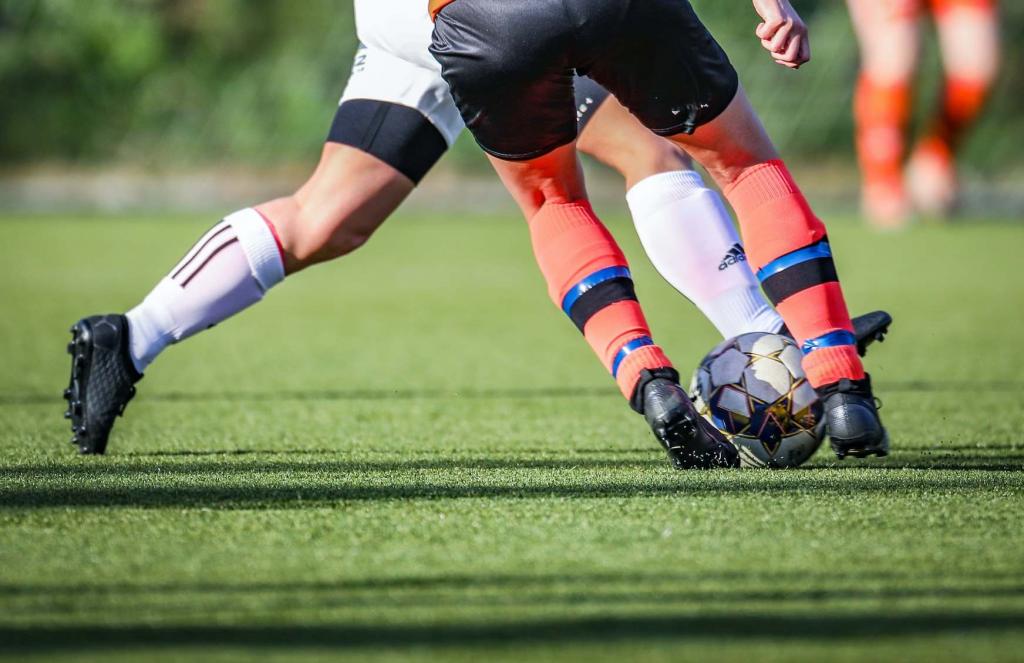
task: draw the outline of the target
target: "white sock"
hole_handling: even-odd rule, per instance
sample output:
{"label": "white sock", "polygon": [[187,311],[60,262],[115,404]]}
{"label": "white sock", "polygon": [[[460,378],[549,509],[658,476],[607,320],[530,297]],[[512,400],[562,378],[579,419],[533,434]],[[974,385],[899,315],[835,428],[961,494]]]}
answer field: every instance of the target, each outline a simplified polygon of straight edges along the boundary
{"label": "white sock", "polygon": [[227,216],[203,236],[177,265],[156,286],[141,303],[126,314],[129,324],[130,350],[136,368],[141,374],[165,347],[210,327],[261,300],[265,292],[284,278],[284,267],[276,238],[267,223],[256,210],[248,208]]}
{"label": "white sock", "polygon": [[784,322],[762,294],[759,283],[749,267],[737,232],[719,195],[705,186],[700,175],[694,171],[675,171],[653,175],[634,185],[625,195],[639,236],[651,261],[662,276],[683,295],[692,301],[726,338],[753,331],[777,332]]}

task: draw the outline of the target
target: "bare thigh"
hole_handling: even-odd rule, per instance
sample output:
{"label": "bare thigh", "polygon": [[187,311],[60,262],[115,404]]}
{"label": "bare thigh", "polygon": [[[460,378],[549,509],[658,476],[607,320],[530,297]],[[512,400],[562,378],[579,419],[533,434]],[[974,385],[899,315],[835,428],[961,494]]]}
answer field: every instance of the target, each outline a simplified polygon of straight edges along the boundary
{"label": "bare thigh", "polygon": [[613,96],[609,96],[601,105],[582,131],[577,142],[578,149],[615,169],[625,178],[627,188],[631,188],[636,183],[655,174],[692,168],[692,163],[688,156],[674,143],[651,132]]}

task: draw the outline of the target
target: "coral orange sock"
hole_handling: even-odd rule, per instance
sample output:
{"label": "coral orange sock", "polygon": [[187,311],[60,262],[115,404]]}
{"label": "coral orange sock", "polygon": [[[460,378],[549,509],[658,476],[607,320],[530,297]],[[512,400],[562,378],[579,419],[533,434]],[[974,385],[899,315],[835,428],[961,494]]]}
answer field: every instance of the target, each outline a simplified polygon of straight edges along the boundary
{"label": "coral orange sock", "polygon": [[864,371],[856,350],[856,341],[836,273],[824,226],[814,214],[782,161],[771,161],[747,169],[725,192],[737,215],[749,258],[768,297],[773,302],[805,354],[803,365],[809,381],[816,387],[836,382],[843,378],[863,379]]}
{"label": "coral orange sock", "polygon": [[671,363],[659,346],[655,345],[636,295],[626,259],[615,241],[585,201],[564,204],[545,204],[529,222],[535,256],[548,285],[549,295],[583,333],[587,341],[615,379],[624,396],[633,402],[634,392],[643,371],[671,370]]}
{"label": "coral orange sock", "polygon": [[856,146],[866,186],[877,185],[899,188],[902,180],[901,166],[906,144],[906,133],[910,104],[910,82],[906,81],[893,84],[880,84],[867,75],[862,74],[856,87],[854,110],[856,129]]}

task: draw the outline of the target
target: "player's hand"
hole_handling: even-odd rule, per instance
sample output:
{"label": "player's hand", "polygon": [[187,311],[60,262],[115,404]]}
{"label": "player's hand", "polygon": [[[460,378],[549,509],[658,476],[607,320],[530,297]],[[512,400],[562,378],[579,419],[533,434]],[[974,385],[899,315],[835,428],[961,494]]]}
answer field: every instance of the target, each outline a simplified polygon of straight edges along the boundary
{"label": "player's hand", "polygon": [[755,9],[762,19],[755,32],[763,46],[777,63],[795,70],[810,60],[810,47],[807,27],[788,0],[753,0]]}

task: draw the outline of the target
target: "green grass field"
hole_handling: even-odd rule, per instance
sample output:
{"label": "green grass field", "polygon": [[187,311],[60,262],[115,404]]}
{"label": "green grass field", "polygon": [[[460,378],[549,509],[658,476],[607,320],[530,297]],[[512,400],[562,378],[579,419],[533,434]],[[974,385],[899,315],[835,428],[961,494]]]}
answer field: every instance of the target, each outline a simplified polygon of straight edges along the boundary
{"label": "green grass field", "polygon": [[[840,218],[830,232],[852,309],[888,308],[898,319],[889,341],[873,350],[869,363],[893,440],[893,455],[881,461],[837,461],[823,449],[804,469],[673,473],[641,419],[631,412],[575,330],[547,300],[521,222],[512,218],[425,217],[398,216],[361,253],[289,280],[249,312],[166,352],[151,369],[102,459],[76,456],[62,415],[68,326],[82,314],[126,309],[134,304],[209,224],[211,219],[7,218],[0,220],[0,422],[0,658],[138,660],[354,657],[377,660],[583,659],[588,660],[1020,660],[1024,639],[1024,281],[1019,273],[1024,224],[978,222],[878,236]],[[716,341],[714,330],[650,270],[625,219],[611,222],[628,253],[656,336],[686,374]]]}

